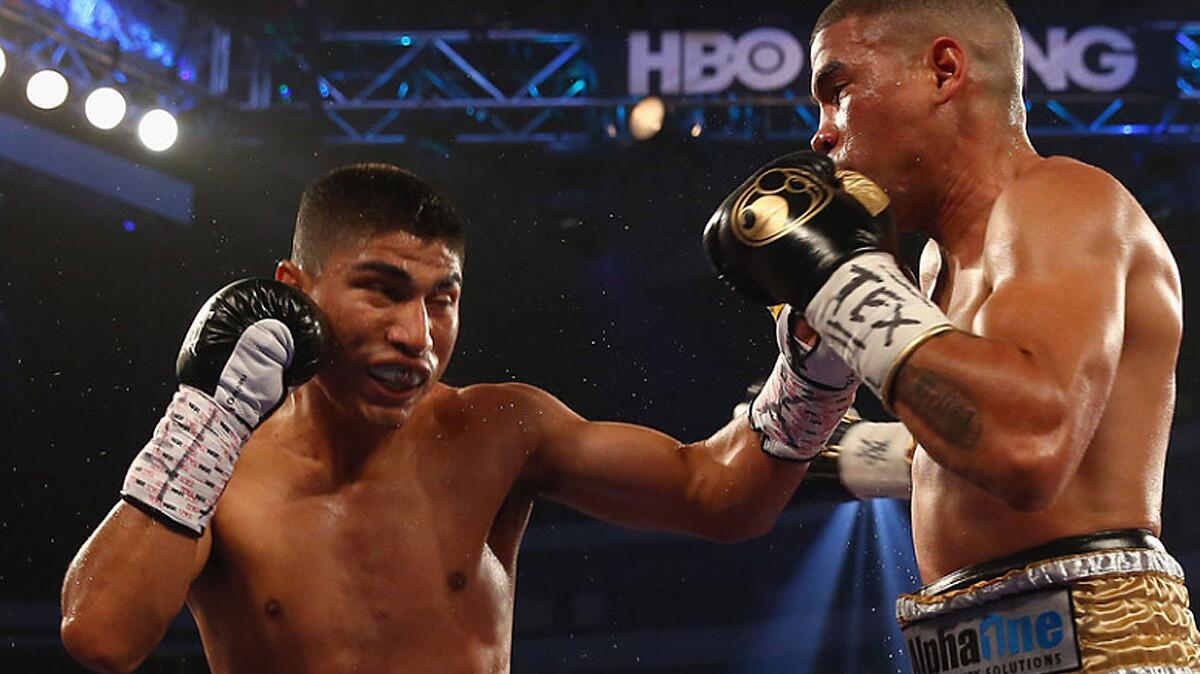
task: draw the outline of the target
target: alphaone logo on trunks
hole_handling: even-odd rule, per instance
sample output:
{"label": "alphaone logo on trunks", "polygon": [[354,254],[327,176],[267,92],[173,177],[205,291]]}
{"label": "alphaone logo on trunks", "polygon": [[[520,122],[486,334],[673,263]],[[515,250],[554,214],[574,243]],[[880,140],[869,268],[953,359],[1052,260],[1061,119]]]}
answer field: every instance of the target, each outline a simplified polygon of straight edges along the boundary
{"label": "alphaone logo on trunks", "polygon": [[1047,674],[1073,670],[1079,663],[1078,651],[1068,589],[1063,589],[1009,598],[963,614],[953,613],[906,626],[904,634],[915,674]]}
{"label": "alphaone logo on trunks", "polygon": [[[735,35],[724,31],[704,30],[663,31],[658,33],[632,31],[628,38],[628,90],[631,95],[661,94],[667,95],[716,94],[739,84],[753,92],[776,91],[791,86],[807,91],[808,82],[797,82],[805,69],[808,59],[802,41],[789,31],[773,27],[760,27]],[[1027,73],[1036,77],[1048,92],[1062,92],[1074,86],[1087,91],[1104,92],[1116,91],[1129,85],[1137,74],[1138,56],[1135,42],[1125,31],[1105,26],[1087,26],[1070,33],[1066,27],[1052,26],[1043,28],[1022,30]]]}

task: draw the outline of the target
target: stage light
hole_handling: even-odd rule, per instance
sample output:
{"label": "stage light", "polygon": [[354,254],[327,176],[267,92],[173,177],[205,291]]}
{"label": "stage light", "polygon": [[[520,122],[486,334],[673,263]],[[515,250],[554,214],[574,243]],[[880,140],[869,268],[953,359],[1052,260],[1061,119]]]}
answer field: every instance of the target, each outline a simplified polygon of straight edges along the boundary
{"label": "stage light", "polygon": [[639,101],[630,112],[629,123],[629,129],[632,136],[639,141],[650,139],[661,131],[666,113],[666,107],[662,99],[655,96],[649,96]]}
{"label": "stage light", "polygon": [[41,109],[48,110],[58,107],[66,100],[69,90],[69,86],[65,77],[56,71],[48,69],[37,72],[29,79],[26,89],[27,97],[31,104]]}
{"label": "stage light", "polygon": [[85,102],[85,114],[88,120],[96,127],[103,130],[108,130],[116,127],[124,118],[127,108],[125,99],[120,92],[110,87],[102,87],[93,91],[87,98]]}
{"label": "stage light", "polygon": [[175,142],[178,136],[178,124],[173,115],[163,109],[153,109],[146,113],[141,119],[138,126],[138,135],[143,144],[152,151],[159,152],[169,149]]}
{"label": "stage light", "polygon": [[0,76],[4,76],[3,75],[6,69],[6,55],[3,49],[0,49]]}

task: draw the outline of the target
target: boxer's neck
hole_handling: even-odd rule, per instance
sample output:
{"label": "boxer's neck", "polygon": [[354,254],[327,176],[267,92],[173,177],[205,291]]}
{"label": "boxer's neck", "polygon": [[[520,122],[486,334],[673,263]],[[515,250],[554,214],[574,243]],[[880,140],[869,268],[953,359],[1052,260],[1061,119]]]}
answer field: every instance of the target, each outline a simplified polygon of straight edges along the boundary
{"label": "boxer's neck", "polygon": [[362,473],[362,469],[369,460],[391,445],[400,427],[395,425],[373,424],[360,417],[355,409],[336,402],[337,398],[314,381],[297,389],[290,398],[286,411],[292,424],[301,431],[305,440],[298,452],[328,467],[331,478],[337,483],[351,482]]}
{"label": "boxer's neck", "polygon": [[970,266],[982,253],[988,221],[996,200],[1004,189],[1033,162],[1040,160],[1022,128],[993,127],[963,135],[952,155],[955,159],[946,163],[946,169],[938,183],[943,186],[935,214],[926,231],[959,266]]}

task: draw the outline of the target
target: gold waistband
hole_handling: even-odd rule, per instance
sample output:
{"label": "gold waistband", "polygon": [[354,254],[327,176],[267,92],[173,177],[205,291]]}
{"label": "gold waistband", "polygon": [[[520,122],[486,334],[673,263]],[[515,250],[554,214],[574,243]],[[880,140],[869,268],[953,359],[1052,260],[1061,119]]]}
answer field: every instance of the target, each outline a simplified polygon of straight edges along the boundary
{"label": "gold waistband", "polygon": [[1013,569],[997,577],[979,582],[964,588],[947,592],[928,594],[923,592],[901,595],[896,602],[897,618],[902,624],[981,605],[1000,598],[1047,588],[1073,584],[1081,580],[1109,575],[1152,573],[1183,580],[1183,569],[1165,550],[1136,549],[1132,550],[1107,550],[1066,556],[1035,562],[1023,567]]}

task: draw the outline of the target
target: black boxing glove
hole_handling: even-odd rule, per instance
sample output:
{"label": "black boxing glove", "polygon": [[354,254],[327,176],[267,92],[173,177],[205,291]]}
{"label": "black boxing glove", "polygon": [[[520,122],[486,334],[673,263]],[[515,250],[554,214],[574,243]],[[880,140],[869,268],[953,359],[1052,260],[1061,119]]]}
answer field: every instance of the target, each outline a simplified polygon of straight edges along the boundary
{"label": "black boxing glove", "polygon": [[803,309],[838,266],[854,256],[873,251],[895,252],[896,232],[887,209],[889,199],[875,183],[852,171],[836,171],[833,162],[825,156],[808,150],[785,155],[765,164],[728,196],[711,217],[704,231],[704,244],[710,260],[722,278],[750,300],[766,305],[786,304]]}
{"label": "black boxing glove", "polygon": [[204,530],[227,483],[243,444],[260,422],[282,403],[289,389],[313,377],[323,360],[328,333],[320,310],[303,292],[279,282],[262,279],[246,279],[222,288],[205,303],[191,325],[177,359],[176,370],[181,385],[150,440],[130,465],[121,493],[123,497],[199,535]]}
{"label": "black boxing glove", "polygon": [[739,292],[760,304],[785,303],[801,309],[807,323],[888,406],[893,377],[909,354],[926,339],[951,329],[948,318],[909,281],[895,261],[896,237],[885,192],[866,177],[853,171],[836,170],[831,160],[822,155],[807,151],[784,155],[758,170],[725,200],[710,219],[704,233],[705,248],[717,272]]}

